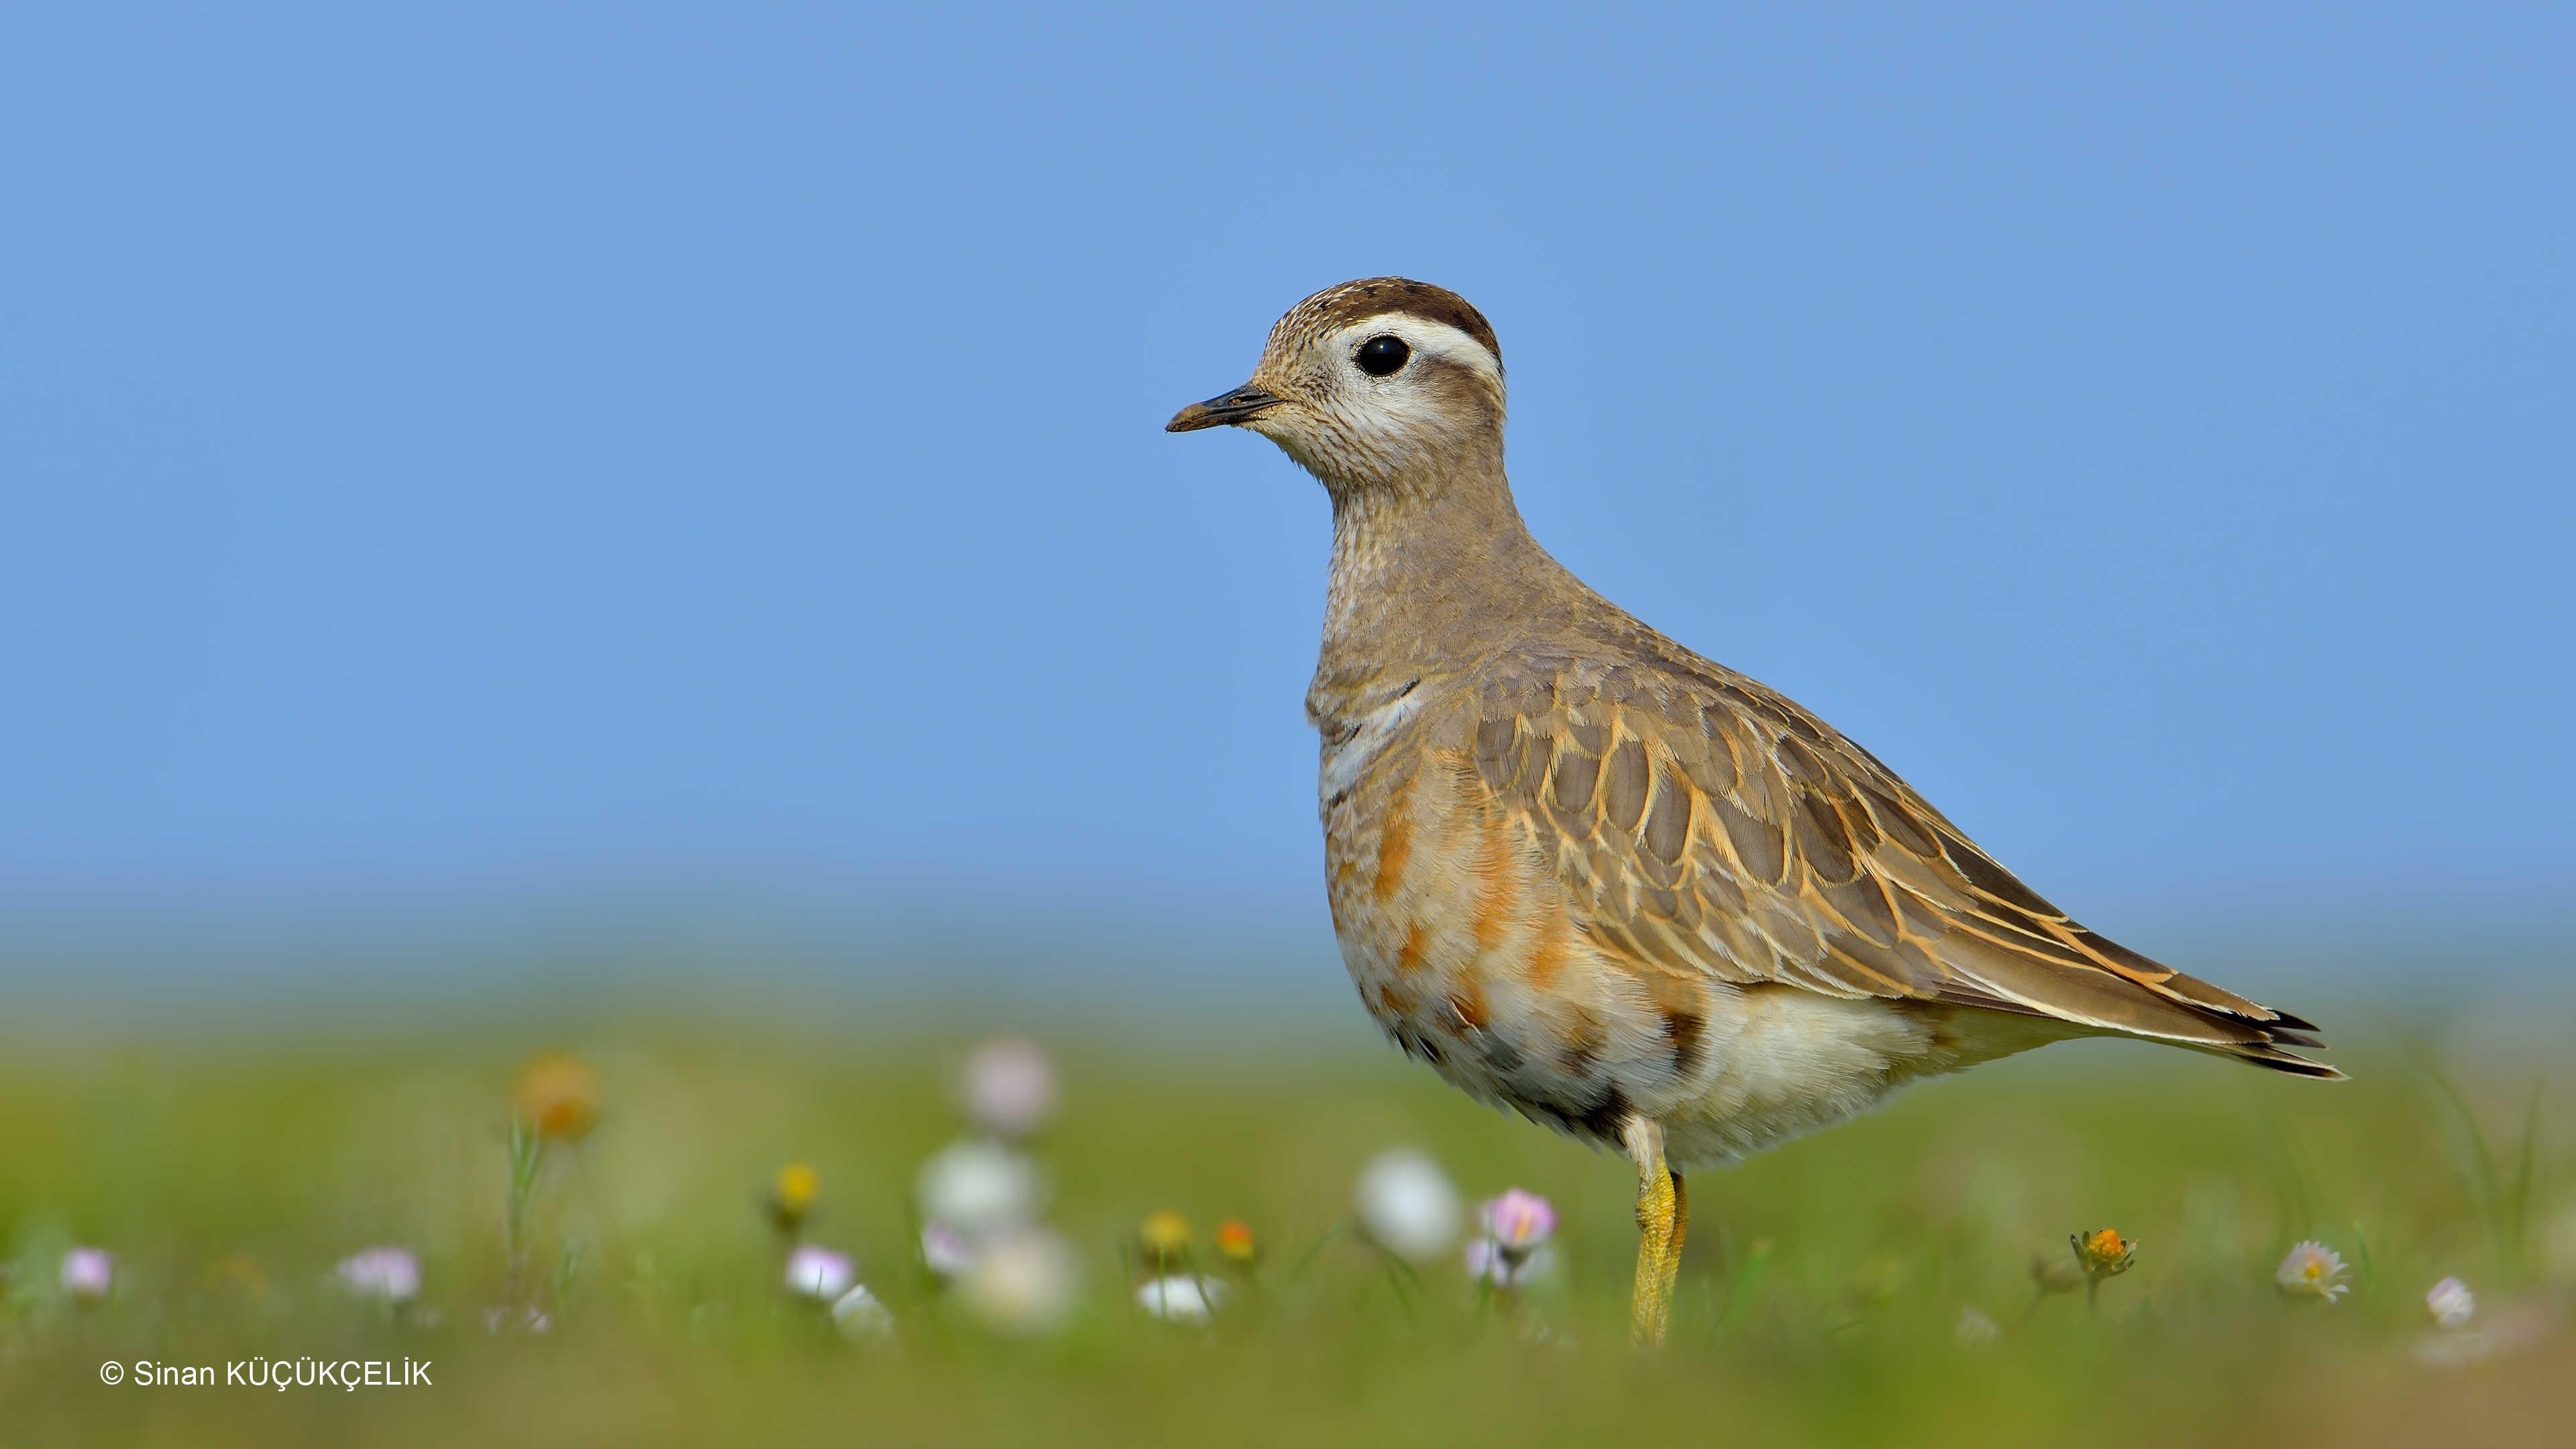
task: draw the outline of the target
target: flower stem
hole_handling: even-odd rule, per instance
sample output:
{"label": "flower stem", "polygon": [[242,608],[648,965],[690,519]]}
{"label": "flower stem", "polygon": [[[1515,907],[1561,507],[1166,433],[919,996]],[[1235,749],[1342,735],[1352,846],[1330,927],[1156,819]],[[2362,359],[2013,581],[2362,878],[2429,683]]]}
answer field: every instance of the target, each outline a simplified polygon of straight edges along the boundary
{"label": "flower stem", "polygon": [[529,1251],[528,1218],[542,1160],[543,1138],[525,1118],[513,1115],[509,1131],[509,1178],[504,1218],[505,1302],[513,1307],[519,1306],[526,1287],[526,1274]]}

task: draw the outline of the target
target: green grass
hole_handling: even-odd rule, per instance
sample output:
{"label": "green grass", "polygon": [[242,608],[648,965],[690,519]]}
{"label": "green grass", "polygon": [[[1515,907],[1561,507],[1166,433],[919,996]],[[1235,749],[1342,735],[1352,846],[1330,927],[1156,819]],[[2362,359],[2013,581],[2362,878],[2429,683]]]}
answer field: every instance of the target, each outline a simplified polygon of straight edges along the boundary
{"label": "green grass", "polygon": [[[1692,1183],[1696,1216],[1669,1350],[1642,1356],[1624,1344],[1633,1179],[1626,1166],[1474,1105],[1360,1034],[1238,1048],[1059,1038],[1066,1111],[1038,1147],[1055,1187],[1050,1217],[1085,1257],[1084,1307],[1060,1337],[997,1340],[928,1288],[913,1259],[909,1196],[917,1164],[961,1130],[943,1082],[969,1035],[935,1026],[761,1029],[699,1018],[540,1034],[525,1027],[14,1046],[0,1064],[0,1227],[12,1288],[0,1304],[0,1443],[1446,1443],[2315,1443],[2548,1442],[2576,1410],[2576,1352],[2551,1318],[2569,1268],[2568,1156],[2529,1078],[2449,1081],[2405,1047],[2339,1053],[2356,1082],[2320,1087],[2178,1053],[2104,1044],[2061,1047],[1917,1090],[1880,1114]],[[1429,1267],[1415,1292],[1339,1224],[1358,1167],[1395,1142],[1428,1148],[1473,1198],[1516,1184],[1550,1196],[1563,1217],[1555,1273],[1516,1315],[1478,1300],[1453,1260]],[[487,1332],[484,1311],[501,1300],[508,1081],[529,1052],[561,1042],[597,1065],[606,1111],[592,1140],[545,1163],[531,1230],[552,1332]],[[1257,1285],[1200,1332],[1135,1316],[1124,1246],[1146,1212],[1249,1220],[1267,1250]],[[812,1236],[851,1252],[900,1325],[891,1343],[852,1344],[775,1290],[778,1248],[755,1206],[764,1183],[791,1158],[820,1168],[827,1207]],[[260,1355],[433,1360],[435,1388],[362,1391],[103,1386],[102,1358],[211,1364]],[[2517,1351],[2447,1371],[2415,1363],[2426,1286],[2456,1272],[2479,1290],[2482,1322],[2549,1323]],[[2137,1269],[2104,1285],[2096,1318],[2079,1295],[2039,1298],[2028,1264],[2066,1255],[2068,1233],[2109,1225],[2144,1243]],[[415,1248],[427,1278],[419,1311],[396,1322],[332,1290],[332,1263],[375,1242]],[[2270,1268],[2299,1237],[2323,1238],[2356,1264],[2352,1296],[2333,1307],[2284,1303]],[[75,1241],[114,1249],[122,1276],[110,1303],[82,1311],[53,1289],[56,1262]],[[1964,1306],[2005,1326],[1987,1348],[1953,1341]]]}

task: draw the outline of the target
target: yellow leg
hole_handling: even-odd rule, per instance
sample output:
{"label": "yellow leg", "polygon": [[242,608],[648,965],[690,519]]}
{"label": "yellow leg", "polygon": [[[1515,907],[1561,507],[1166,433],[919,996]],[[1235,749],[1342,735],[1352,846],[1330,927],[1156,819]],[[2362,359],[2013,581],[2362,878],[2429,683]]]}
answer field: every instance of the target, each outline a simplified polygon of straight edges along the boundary
{"label": "yellow leg", "polygon": [[1664,1160],[1661,1124],[1642,1117],[1631,1118],[1623,1135],[1625,1145],[1640,1174],[1637,1218],[1641,1234],[1632,1295],[1632,1338],[1639,1346],[1654,1347],[1663,1344],[1687,1226],[1687,1198],[1683,1180]]}
{"label": "yellow leg", "polygon": [[1677,1170],[1668,1170],[1673,1202],[1673,1219],[1660,1276],[1662,1290],[1668,1307],[1678,1276],[1688,1224],[1688,1204],[1685,1180]]}

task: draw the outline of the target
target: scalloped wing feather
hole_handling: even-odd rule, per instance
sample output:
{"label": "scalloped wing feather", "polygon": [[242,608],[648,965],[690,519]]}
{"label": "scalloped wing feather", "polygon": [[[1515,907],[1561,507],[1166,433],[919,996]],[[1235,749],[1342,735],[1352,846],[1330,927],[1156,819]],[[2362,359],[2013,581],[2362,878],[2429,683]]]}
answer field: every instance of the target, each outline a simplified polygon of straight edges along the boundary
{"label": "scalloped wing feather", "polygon": [[1478,777],[1548,855],[1593,939],[1638,961],[1742,984],[1778,983],[1845,998],[1921,999],[2055,1019],[2085,1031],[2139,1036],[2246,1059],[2285,1072],[2332,1079],[2341,1073],[2283,1049],[2321,1046],[2311,1024],[2179,972],[2086,929],[2007,872],[1884,765],[1783,697],[1724,668],[1688,655],[1653,669],[1527,656],[1486,674],[1478,691],[1473,747]]}

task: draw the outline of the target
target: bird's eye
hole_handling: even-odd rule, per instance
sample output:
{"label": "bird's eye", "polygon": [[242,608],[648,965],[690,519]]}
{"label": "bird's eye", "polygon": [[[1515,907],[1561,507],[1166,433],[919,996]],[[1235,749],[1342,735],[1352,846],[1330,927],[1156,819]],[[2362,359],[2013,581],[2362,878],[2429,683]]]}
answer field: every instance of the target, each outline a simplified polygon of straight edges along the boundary
{"label": "bird's eye", "polygon": [[1374,377],[1390,376],[1402,368],[1410,357],[1410,348],[1401,338],[1391,335],[1381,335],[1364,342],[1356,354],[1356,363],[1363,372]]}

